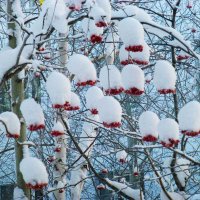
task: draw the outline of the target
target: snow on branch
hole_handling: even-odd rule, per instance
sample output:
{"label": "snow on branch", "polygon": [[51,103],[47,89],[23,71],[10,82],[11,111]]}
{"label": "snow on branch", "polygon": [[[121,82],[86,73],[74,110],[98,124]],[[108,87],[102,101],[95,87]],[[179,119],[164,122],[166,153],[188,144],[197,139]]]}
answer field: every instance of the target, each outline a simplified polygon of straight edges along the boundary
{"label": "snow on branch", "polygon": [[140,191],[139,189],[133,189],[126,185],[127,184],[116,182],[118,181],[111,181],[110,179],[106,178],[106,181],[111,185],[118,189],[120,191],[127,195],[129,197],[134,199],[135,200],[140,200],[144,199],[143,196],[143,195]]}

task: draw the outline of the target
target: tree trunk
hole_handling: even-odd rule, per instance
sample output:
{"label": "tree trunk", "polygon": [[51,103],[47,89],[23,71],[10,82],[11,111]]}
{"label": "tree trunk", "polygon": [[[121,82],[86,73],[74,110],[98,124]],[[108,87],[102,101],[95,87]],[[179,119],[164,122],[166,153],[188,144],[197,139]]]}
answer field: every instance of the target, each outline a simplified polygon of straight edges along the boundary
{"label": "tree trunk", "polygon": [[[26,189],[25,183],[23,179],[23,177],[19,169],[19,165],[21,161],[23,158],[23,146],[18,143],[19,142],[24,142],[26,139],[26,128],[24,123],[22,121],[21,126],[20,136],[19,138],[15,143],[15,150],[16,166],[16,170],[17,186],[24,191],[24,193],[29,200],[30,198],[30,191],[27,187]],[[22,116],[22,115],[20,111],[20,105],[24,98],[24,80],[18,79],[18,75],[14,75],[11,80],[11,86],[12,106],[12,110],[21,120]],[[11,48],[15,48],[17,44],[17,39],[14,34],[11,36],[9,36],[9,45]],[[15,17],[13,16],[12,5],[13,1],[11,0],[7,0],[7,11],[9,15],[10,16]],[[15,27],[16,25],[13,20],[9,17],[8,20],[8,28],[13,30],[14,31],[15,31]]]}
{"label": "tree trunk", "polygon": [[[63,136],[61,136],[56,138],[56,143],[60,145],[61,147],[61,152],[55,154],[56,160],[56,162],[54,166],[54,183],[55,187],[57,187],[59,186],[59,182],[61,182],[63,186],[66,184],[66,162],[67,150],[66,152],[67,144],[67,137]],[[63,39],[59,41],[59,65],[63,68],[61,69],[65,69],[67,60],[67,43],[66,39]],[[58,200],[65,200],[66,198],[66,193],[64,187],[63,189],[57,190],[54,193],[55,199]],[[67,35],[63,34],[59,34],[60,37],[64,37]],[[60,120],[59,117],[58,120]]]}

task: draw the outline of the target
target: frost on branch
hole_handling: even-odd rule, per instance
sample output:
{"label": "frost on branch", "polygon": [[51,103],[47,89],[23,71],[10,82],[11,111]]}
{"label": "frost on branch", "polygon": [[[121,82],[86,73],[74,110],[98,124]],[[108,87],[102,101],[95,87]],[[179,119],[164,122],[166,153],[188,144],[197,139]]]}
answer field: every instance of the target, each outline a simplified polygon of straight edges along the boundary
{"label": "frost on branch", "polygon": [[119,41],[119,37],[116,31],[115,33],[112,29],[111,32],[109,32],[105,40],[105,51],[106,59],[108,64],[113,64],[116,52],[118,51],[118,44],[117,44]]}
{"label": "frost on branch", "polygon": [[153,79],[155,85],[157,89],[160,94],[166,94],[173,93],[173,95],[176,91],[175,85],[176,83],[176,73],[174,67],[167,61],[163,60],[159,60],[159,62],[158,60],[155,66],[154,79],[154,81]]}
{"label": "frost on branch", "polygon": [[163,119],[159,122],[158,127],[159,138],[161,143],[164,147],[172,147],[178,144],[179,142],[179,127],[176,121],[172,119],[168,118],[164,119]]}
{"label": "frost on branch", "polygon": [[49,96],[54,108],[63,108],[65,104],[68,104],[70,100],[71,90],[71,85],[69,80],[66,76],[61,73],[55,71],[51,73],[47,79],[46,84],[46,88],[49,95]]}
{"label": "frost on branch", "polygon": [[176,160],[176,164],[175,171],[177,175],[177,177],[179,180],[183,188],[184,186],[185,188],[188,179],[190,175],[189,169],[190,161],[186,159],[181,158]]}
{"label": "frost on branch", "polygon": [[41,161],[37,158],[33,157],[29,157],[28,147],[26,146],[24,146],[24,157],[22,161],[20,163],[20,171],[22,174],[27,187],[31,189],[41,189],[46,186],[47,186],[48,182],[48,174],[45,166],[42,161]]}
{"label": "frost on branch", "polygon": [[[140,196],[140,190],[138,189],[133,189],[127,185],[123,183],[120,183],[116,181],[111,181],[110,179],[106,178],[106,181],[110,184],[116,188],[121,192],[128,196],[129,197],[133,198],[135,200],[143,200],[144,198],[142,193]],[[142,199],[141,197],[142,195]]]}
{"label": "frost on branch", "polygon": [[91,19],[84,18],[81,23],[81,26],[83,31],[86,35],[86,36],[88,39],[89,40],[93,43],[101,43],[102,41],[103,28],[102,27],[98,27],[95,25],[95,21]]}
{"label": "frost on branch", "polygon": [[119,94],[123,91],[123,87],[121,78],[121,74],[120,72],[115,65],[108,65],[101,68],[99,78],[101,84],[107,95],[115,95]]}
{"label": "frost on branch", "polygon": [[119,33],[120,37],[124,43],[125,45],[125,49],[128,51],[137,52],[141,52],[143,51],[144,35],[144,31],[143,27],[138,20],[135,19],[130,17],[127,17],[119,22]]}
{"label": "frost on branch", "polygon": [[51,135],[56,137],[59,136],[66,134],[65,133],[64,127],[61,122],[57,121],[58,122],[55,122],[51,132]]}
{"label": "frost on branch", "polygon": [[81,109],[80,108],[80,99],[78,95],[76,93],[72,92],[71,92],[70,96],[70,100],[69,103],[64,106],[64,109],[68,111],[73,111]]}
{"label": "frost on branch", "polygon": [[30,98],[29,99],[25,99],[21,104],[20,109],[25,120],[27,126],[30,131],[36,131],[45,128],[44,117],[43,111],[40,105],[34,99]]}
{"label": "frost on branch", "polygon": [[[80,198],[84,183],[84,179],[87,177],[87,173],[88,169],[87,164],[84,158],[82,156],[81,159],[77,162],[78,166],[74,169],[71,172],[71,173],[70,185],[72,185],[71,190],[71,199],[74,200],[80,199]],[[92,152],[92,150],[94,143],[93,143],[96,137],[96,131],[97,125],[96,125],[91,122],[84,122],[81,135],[80,134],[80,138],[79,145],[81,149],[86,156],[90,156]],[[88,118],[94,121],[99,121],[98,116],[99,115],[92,115]]]}
{"label": "frost on branch", "polygon": [[119,163],[120,162],[122,164],[124,164],[125,163],[127,158],[127,154],[125,150],[120,150],[122,151],[118,151],[116,154],[116,157]]}
{"label": "frost on branch", "polygon": [[140,132],[142,135],[143,141],[151,142],[155,142],[158,138],[158,133],[157,128],[159,121],[160,121],[158,117],[155,113],[150,111],[146,111],[141,114],[139,118],[139,126]]}
{"label": "frost on branch", "polygon": [[45,34],[49,29],[52,25],[59,33],[63,33],[64,34],[68,32],[68,23],[66,19],[67,17],[67,8],[65,4],[64,0],[45,0],[43,4],[42,5],[40,14],[38,18],[35,22],[31,28],[34,33],[35,37],[36,36],[42,33]]}
{"label": "frost on branch", "polygon": [[78,167],[72,170],[71,173],[70,185],[72,185],[71,190],[71,199],[74,200],[80,199],[82,190],[83,189],[84,181],[83,179],[85,179],[87,175],[87,171],[89,170],[83,166],[80,168]]}
{"label": "frost on branch", "polygon": [[[20,134],[20,130],[21,126],[19,119],[15,113],[11,112],[4,112],[0,114],[0,121],[2,121],[4,124],[3,124],[2,129],[3,127],[6,133],[6,136],[10,138],[19,138]],[[6,126],[5,128],[4,125],[5,123],[5,127]]]}
{"label": "frost on branch", "polygon": [[196,135],[200,134],[200,103],[196,101],[192,101],[188,103],[183,107],[181,108],[178,114],[178,117],[180,129],[183,134],[190,136],[198,136]]}
{"label": "frost on branch", "polygon": [[95,86],[92,87],[87,90],[85,97],[86,99],[86,105],[89,110],[90,108],[91,113],[95,115],[98,114],[97,106],[97,102],[104,96],[102,90],[99,88]]}
{"label": "frost on branch", "polygon": [[90,60],[89,58],[83,55],[79,54],[73,54],[70,58],[68,64],[68,69],[70,72],[71,73],[75,75],[75,80],[77,85],[79,86],[83,86],[90,85],[92,86],[96,84],[97,79],[96,70],[94,65]]}
{"label": "frost on branch", "polygon": [[28,200],[28,199],[25,195],[23,191],[23,190],[18,187],[15,187],[13,196],[13,200]]}
{"label": "frost on branch", "polygon": [[121,9],[117,11],[113,12],[113,17],[117,17],[126,18],[128,16],[134,17],[136,19],[140,22],[152,22],[151,16],[146,12],[142,9],[141,9],[136,6],[130,5],[126,5]]}
{"label": "frost on branch", "polygon": [[[91,122],[84,122],[81,135],[80,136],[80,142],[79,140],[80,145],[79,145],[81,149],[85,154],[85,155],[89,156],[91,154],[93,145],[92,145],[94,140],[96,137],[96,131],[97,125],[96,125]],[[94,115],[90,116],[90,118],[91,119],[96,122],[100,121],[99,120],[98,115]]]}
{"label": "frost on branch", "polygon": [[[185,200],[185,198],[181,195],[175,192],[168,192],[168,193],[173,200]],[[163,191],[161,191],[160,198],[161,196],[161,200],[169,200],[169,199]]]}
{"label": "frost on branch", "polygon": [[138,66],[130,64],[123,68],[122,73],[122,80],[125,91],[124,92],[128,94],[135,95],[140,95],[144,93],[144,73]]}
{"label": "frost on branch", "polygon": [[120,103],[114,98],[110,96],[106,96],[102,98],[98,101],[98,108],[99,116],[100,120],[106,128],[116,128],[121,126],[121,121],[122,109]]}
{"label": "frost on branch", "polygon": [[[0,83],[2,79],[8,70],[15,66],[20,49],[18,46],[17,48],[13,49],[11,49],[1,50],[0,53],[0,81]],[[27,62],[27,61],[23,55],[22,56],[21,54],[20,59],[18,64],[22,64]],[[13,59],[10,59],[11,58]]]}

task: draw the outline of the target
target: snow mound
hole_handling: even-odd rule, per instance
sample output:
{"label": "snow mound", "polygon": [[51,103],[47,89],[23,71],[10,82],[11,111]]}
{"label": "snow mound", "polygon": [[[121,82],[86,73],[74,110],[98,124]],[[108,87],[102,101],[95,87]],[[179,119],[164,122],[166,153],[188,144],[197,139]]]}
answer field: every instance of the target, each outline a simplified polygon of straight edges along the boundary
{"label": "snow mound", "polygon": [[189,178],[190,174],[189,169],[190,161],[186,159],[182,158],[178,159],[176,161],[176,166],[175,171],[180,182],[183,188],[184,187],[186,186],[187,179]]}
{"label": "snow mound", "polygon": [[48,173],[47,173],[45,165],[39,159],[32,157],[24,157],[20,164],[20,172],[22,173],[24,181],[25,181],[27,187],[31,189],[41,189],[46,186],[47,186],[48,182]]}
{"label": "snow mound", "polygon": [[102,41],[103,28],[102,27],[98,27],[95,25],[95,21],[91,19],[84,18],[81,23],[81,26],[83,31],[88,39],[93,43],[101,43]]}
{"label": "snow mound", "polygon": [[96,0],[94,5],[91,10],[90,15],[90,16],[94,18],[95,24],[98,27],[103,27],[107,26],[110,22],[111,18],[111,8],[110,1],[108,0]]}
{"label": "snow mound", "polygon": [[[185,200],[185,198],[179,194],[175,192],[168,192],[168,193],[173,200]],[[160,194],[161,200],[169,200],[169,199],[163,191],[161,191],[161,196]]]}
{"label": "snow mound", "polygon": [[152,142],[156,141],[158,137],[158,133],[157,128],[159,121],[160,121],[158,117],[155,113],[150,111],[146,111],[141,114],[139,118],[139,128],[142,135],[144,141],[151,142]]}
{"label": "snow mound", "polygon": [[143,41],[143,51],[141,52],[135,52],[131,55],[132,59],[132,62],[139,65],[148,65],[149,63],[150,52],[150,48],[145,41],[144,43]]}
{"label": "snow mound", "polygon": [[5,123],[7,132],[6,131],[6,136],[10,138],[19,138],[20,134],[20,130],[21,126],[19,119],[15,113],[11,112],[4,112],[0,114],[0,120],[1,120]]}
{"label": "snow mound", "polygon": [[59,136],[66,134],[65,133],[65,131],[62,123],[58,121],[56,122],[55,122],[51,132],[51,135],[56,137]]}
{"label": "snow mound", "polygon": [[130,52],[129,52],[125,50],[125,46],[123,45],[120,47],[119,54],[120,63],[125,66],[125,65],[132,64],[133,64],[132,55],[134,53]]}
{"label": "snow mound", "polygon": [[97,110],[98,108],[99,116],[100,120],[106,128],[115,128],[121,126],[121,121],[122,109],[120,104],[117,100],[110,96],[105,96],[98,101],[98,105]]}
{"label": "snow mound", "polygon": [[127,17],[119,22],[119,26],[118,24],[120,38],[121,38],[125,45],[125,49],[128,51],[138,52],[142,52],[143,50],[144,35],[144,31],[143,27],[138,20],[135,19],[131,17]]}
{"label": "snow mound", "polygon": [[115,65],[107,65],[109,66],[104,66],[100,71],[99,79],[102,86],[105,91],[106,94],[111,95],[115,95],[119,94],[123,91],[123,87],[121,78],[121,74],[120,72]]}
{"label": "snow mound", "polygon": [[68,65],[68,69],[70,72],[71,73],[75,75],[75,79],[78,86],[94,85],[96,83],[97,79],[96,70],[94,65],[90,60],[89,58],[83,55],[79,54],[73,54],[69,59]]}
{"label": "snow mound", "polygon": [[187,135],[190,136],[198,136],[196,135],[200,134],[200,103],[196,101],[192,101],[188,103],[183,107],[181,108],[178,114],[178,117],[180,129],[182,133]]}
{"label": "snow mound", "polygon": [[134,199],[134,200],[144,200],[143,193],[142,195],[142,199],[141,199],[140,190],[138,189],[133,189],[126,185],[126,184],[115,181],[111,181],[110,179],[106,178],[106,181],[110,182],[109,183],[120,191],[121,191],[128,196]]}
{"label": "snow mound", "polygon": [[90,108],[91,113],[94,114],[98,114],[97,105],[98,101],[104,96],[102,90],[99,88],[95,86],[94,86],[90,88],[89,88],[86,93],[85,98],[86,96],[86,105],[89,110]]}
{"label": "snow mound", "polygon": [[29,130],[32,131],[36,131],[45,128],[44,117],[43,111],[41,107],[33,98],[28,98],[30,99],[25,99],[21,104],[20,109],[23,116],[27,125]]}
{"label": "snow mound", "polygon": [[28,199],[25,195],[23,191],[23,190],[18,187],[15,187],[14,189],[13,200],[28,200]]}
{"label": "snow mound", "polygon": [[174,67],[167,61],[163,60],[159,60],[159,62],[158,60],[155,66],[154,79],[155,80],[153,80],[156,87],[159,93],[162,94],[175,93],[176,91],[175,87],[176,81],[176,73]]}
{"label": "snow mound", "polygon": [[69,80],[66,76],[59,72],[53,71],[49,76],[47,79],[46,84],[46,88],[52,103],[54,108],[60,108],[64,107],[65,103],[69,103],[70,99],[71,89],[71,85]]}
{"label": "snow mound", "polygon": [[159,138],[161,142],[162,145],[166,147],[172,147],[178,144],[179,142],[179,127],[176,121],[172,119],[168,118],[164,119],[163,119],[159,122],[158,127]]}
{"label": "snow mound", "polygon": [[124,92],[128,94],[135,95],[140,95],[144,93],[144,84],[145,80],[144,77],[144,73],[138,66],[130,64],[123,68],[122,73],[122,80],[124,87],[125,91]]}
{"label": "snow mound", "polygon": [[69,104],[66,104],[64,108],[64,109],[68,111],[73,111],[81,109],[80,108],[80,99],[78,95],[76,93],[72,92],[71,92]]}
{"label": "snow mound", "polygon": [[125,150],[120,150],[122,151],[118,151],[116,154],[116,157],[119,162],[123,164],[125,163],[127,158],[127,154]]}

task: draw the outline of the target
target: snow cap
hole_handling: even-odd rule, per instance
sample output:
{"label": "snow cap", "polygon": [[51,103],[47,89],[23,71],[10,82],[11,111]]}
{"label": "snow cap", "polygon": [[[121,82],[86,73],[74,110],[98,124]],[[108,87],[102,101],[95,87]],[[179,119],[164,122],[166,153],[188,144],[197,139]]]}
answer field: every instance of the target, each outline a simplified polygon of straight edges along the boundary
{"label": "snow cap", "polygon": [[189,136],[195,136],[199,134],[200,132],[200,103],[196,101],[191,101],[185,105],[180,110],[178,114],[178,118],[180,129],[181,130],[183,134],[185,134]]}
{"label": "snow cap", "polygon": [[4,112],[0,114],[0,120],[1,120],[5,123],[7,130],[6,136],[12,138],[19,138],[20,134],[20,130],[21,126],[19,119],[15,113],[11,112]]}
{"label": "snow cap", "polygon": [[60,108],[64,106],[66,102],[70,102],[71,86],[69,79],[63,74],[59,72],[53,71],[49,76],[47,79],[46,84],[46,88],[52,103],[54,108]]}
{"label": "snow cap", "polygon": [[44,116],[43,111],[40,105],[32,98],[30,98],[23,100],[23,102],[21,104],[20,109],[27,125],[29,130],[32,131],[36,131],[40,129],[44,129],[45,125],[44,120]]}

